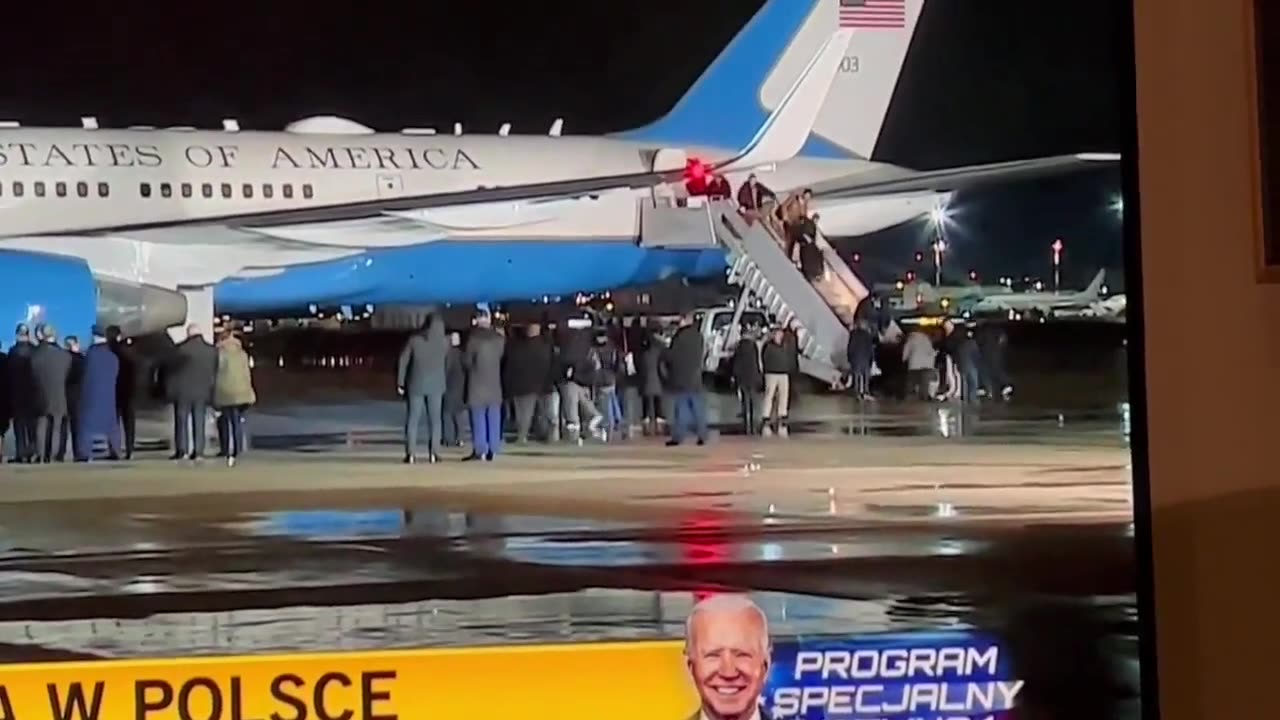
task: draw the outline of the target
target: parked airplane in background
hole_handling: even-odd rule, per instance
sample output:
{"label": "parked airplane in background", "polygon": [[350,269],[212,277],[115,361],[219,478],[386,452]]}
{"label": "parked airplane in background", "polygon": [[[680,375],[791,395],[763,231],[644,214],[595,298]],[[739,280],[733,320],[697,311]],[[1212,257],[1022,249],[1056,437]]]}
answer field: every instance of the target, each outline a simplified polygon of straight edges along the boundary
{"label": "parked airplane in background", "polygon": [[1054,311],[1054,315],[1062,317],[1076,317],[1107,321],[1120,322],[1125,320],[1127,311],[1127,296],[1123,294],[1118,294],[1103,299],[1099,299],[1082,308],[1076,309],[1061,309]]}
{"label": "parked airplane in background", "polygon": [[231,121],[220,132],[175,128],[99,129],[91,118],[78,129],[1,128],[0,139],[0,319],[55,322],[66,332],[85,333],[94,321],[124,323],[133,334],[196,321],[208,329],[214,312],[261,313],[319,305],[472,303],[568,294],[654,282],[672,276],[711,276],[725,271],[725,253],[713,245],[673,247],[645,234],[658,190],[680,181],[690,161],[699,170],[725,173],[736,187],[752,171],[779,193],[812,186],[825,234],[857,236],[926,214],[957,190],[977,184],[1061,172],[1119,159],[1112,155],[1078,155],[921,172],[870,161],[925,0],[872,0],[849,7],[840,0],[769,0],[669,114],[647,127],[602,137],[562,137],[559,122],[549,135],[511,135],[507,125],[496,135],[441,135],[425,129],[383,134],[341,118],[311,118],[279,132],[243,132]]}
{"label": "parked airplane in background", "polygon": [[957,304],[954,311],[965,312],[975,315],[1005,314],[1022,315],[1033,314],[1042,317],[1049,317],[1060,311],[1078,311],[1093,307],[1101,300],[1104,293],[1105,270],[1100,270],[1086,289],[1076,292],[1048,292],[1004,293],[984,295]]}
{"label": "parked airplane in background", "polygon": [[953,307],[965,307],[984,297],[991,296],[1013,294],[1013,289],[1004,285],[986,286],[976,284],[960,285],[934,285],[925,281],[900,283],[876,286],[876,291],[889,298],[890,306],[896,310],[906,312],[944,312]]}

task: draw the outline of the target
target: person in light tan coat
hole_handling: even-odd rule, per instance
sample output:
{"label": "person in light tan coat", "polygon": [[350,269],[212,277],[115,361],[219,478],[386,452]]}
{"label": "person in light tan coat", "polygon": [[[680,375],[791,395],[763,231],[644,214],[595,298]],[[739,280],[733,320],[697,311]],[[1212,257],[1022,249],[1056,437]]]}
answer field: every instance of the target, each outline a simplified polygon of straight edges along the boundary
{"label": "person in light tan coat", "polygon": [[214,405],[219,411],[219,430],[224,440],[228,466],[233,466],[244,449],[244,412],[256,402],[256,394],[253,386],[250,359],[241,342],[232,331],[225,332],[217,345],[218,358],[214,392]]}

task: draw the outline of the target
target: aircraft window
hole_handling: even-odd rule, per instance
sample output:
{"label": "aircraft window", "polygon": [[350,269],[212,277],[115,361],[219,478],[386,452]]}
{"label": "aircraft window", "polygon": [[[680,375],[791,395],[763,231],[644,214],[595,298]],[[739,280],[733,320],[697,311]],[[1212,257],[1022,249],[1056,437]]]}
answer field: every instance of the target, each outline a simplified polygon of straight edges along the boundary
{"label": "aircraft window", "polygon": [[269,183],[264,183],[262,189],[262,196],[268,199],[272,198],[274,194],[274,190],[273,186]]}
{"label": "aircraft window", "polygon": [[289,199],[293,198],[293,188],[291,184],[286,183],[282,185],[282,194],[284,198]]}
{"label": "aircraft window", "polygon": [[34,184],[34,192],[37,197],[45,197],[46,193],[46,189],[44,181],[36,181]]}
{"label": "aircraft window", "polygon": [[140,195],[145,198],[148,198],[152,196],[152,189],[150,183],[140,183]]}
{"label": "aircraft window", "polygon": [[203,183],[201,189],[203,198],[213,198],[213,187],[211,183]]}
{"label": "aircraft window", "polygon": [[67,187],[66,183],[62,181],[58,181],[55,185],[55,195],[58,197],[67,197]]}
{"label": "aircraft window", "polygon": [[249,183],[245,183],[242,187],[242,193],[245,198],[253,198],[254,194],[254,186]]}
{"label": "aircraft window", "polygon": [[160,192],[163,198],[168,198],[172,197],[172,185],[169,183],[162,183],[160,186]]}
{"label": "aircraft window", "polygon": [[303,197],[306,199],[312,199],[314,196],[313,186],[310,184],[304,184],[302,187]]}
{"label": "aircraft window", "polygon": [[110,193],[110,187],[108,183],[104,182],[100,182],[98,185],[98,196],[104,198],[109,197]]}
{"label": "aircraft window", "polygon": [[89,191],[88,183],[83,181],[77,183],[76,188],[77,195],[82,198],[88,197]]}
{"label": "aircraft window", "polygon": [[22,197],[24,194],[24,186],[23,182],[19,181],[15,181],[13,184],[13,195],[16,197]]}
{"label": "aircraft window", "polygon": [[231,183],[221,183],[221,193],[222,197],[226,199],[230,199],[233,195]]}
{"label": "aircraft window", "polygon": [[181,183],[181,194],[183,198],[191,198],[193,195],[193,186],[189,183]]}

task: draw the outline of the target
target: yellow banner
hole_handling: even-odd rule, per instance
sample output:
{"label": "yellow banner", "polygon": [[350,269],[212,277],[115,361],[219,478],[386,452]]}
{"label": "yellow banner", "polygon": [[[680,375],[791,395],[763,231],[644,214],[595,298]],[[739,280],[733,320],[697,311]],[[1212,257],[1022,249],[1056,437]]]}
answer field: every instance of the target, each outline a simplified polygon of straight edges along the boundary
{"label": "yellow banner", "polygon": [[0,665],[0,720],[416,720],[509,718],[513,720],[604,720],[685,720],[696,712],[699,701],[686,672],[681,642],[635,642],[215,658]]}

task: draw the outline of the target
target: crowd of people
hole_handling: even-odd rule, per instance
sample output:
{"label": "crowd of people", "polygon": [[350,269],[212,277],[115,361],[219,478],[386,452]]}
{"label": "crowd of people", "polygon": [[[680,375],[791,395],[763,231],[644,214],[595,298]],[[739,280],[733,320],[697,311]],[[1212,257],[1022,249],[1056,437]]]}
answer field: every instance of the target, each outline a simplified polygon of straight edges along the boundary
{"label": "crowd of people", "polygon": [[[186,327],[186,339],[156,365],[144,361],[118,327],[94,328],[91,346],[85,351],[76,336],[67,337],[60,343],[55,326],[18,324],[9,352],[0,352],[0,458],[6,459],[4,441],[12,426],[13,446],[12,462],[27,464],[66,462],[68,455],[75,461],[132,459],[136,444],[136,408],[141,399],[158,390],[173,407],[175,460],[200,461],[206,446],[205,419],[209,406],[217,409],[221,455],[233,466],[243,450],[243,411],[256,401],[249,358],[236,334],[223,330],[216,346],[206,341],[197,325]],[[105,440],[105,456],[96,458],[96,440]]]}
{"label": "crowd of people", "polygon": [[449,333],[441,316],[433,312],[404,345],[397,363],[397,390],[405,401],[405,463],[417,463],[423,438],[426,446],[425,462],[439,462],[441,447],[462,446],[464,431],[470,431],[471,450],[465,461],[492,461],[502,453],[504,428],[514,425],[513,439],[520,444],[533,439],[547,442],[626,439],[641,435],[670,435],[668,445],[677,446],[692,438],[701,446],[710,439],[703,389],[704,340],[691,315],[683,316],[673,329],[642,323],[593,327],[588,319],[571,318],[563,324],[550,322],[495,329],[488,313],[478,314],[464,344],[459,333]]}
{"label": "crowd of people", "polygon": [[850,391],[857,398],[870,398],[870,382],[877,359],[888,359],[885,353],[897,353],[905,369],[900,395],[905,398],[934,401],[962,400],[967,403],[975,403],[986,397],[1009,400],[1014,391],[1006,366],[1008,335],[1001,324],[992,322],[977,323],[949,318],[942,321],[939,332],[917,326],[904,336],[890,337],[886,329],[891,315],[882,298],[872,297],[860,304],[849,336],[847,358],[851,373]]}

